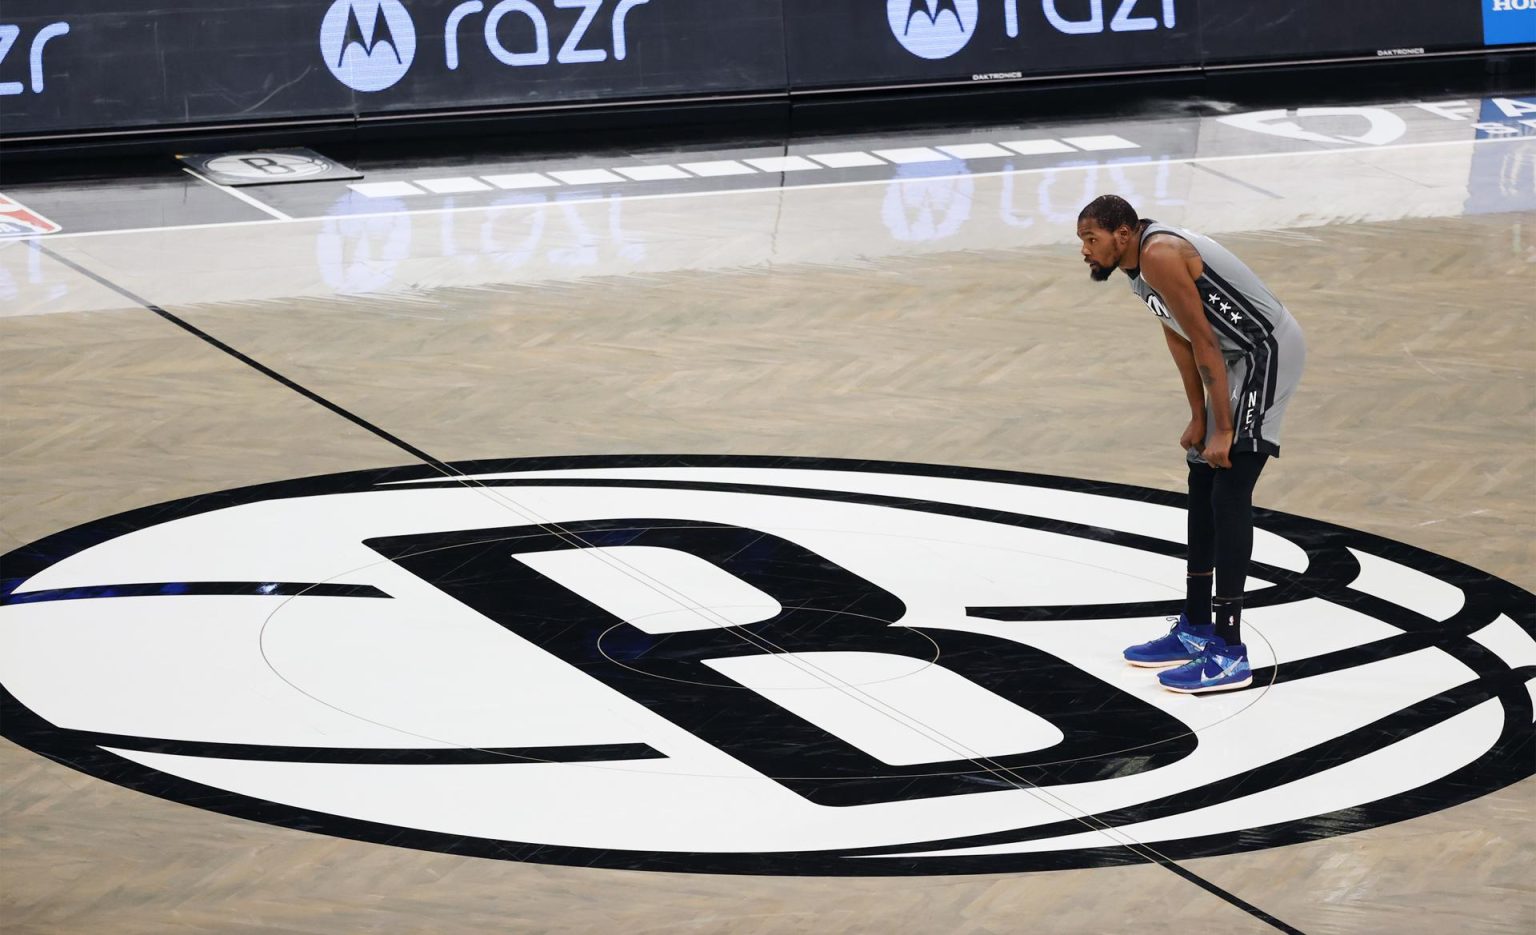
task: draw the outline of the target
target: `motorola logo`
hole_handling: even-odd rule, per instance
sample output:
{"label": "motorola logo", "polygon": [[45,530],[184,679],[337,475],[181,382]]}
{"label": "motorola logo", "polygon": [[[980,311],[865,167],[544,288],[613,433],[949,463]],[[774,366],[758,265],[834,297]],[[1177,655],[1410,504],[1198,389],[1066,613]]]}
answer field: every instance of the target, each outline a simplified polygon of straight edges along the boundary
{"label": "motorola logo", "polygon": [[335,0],[323,19],[319,38],[321,52],[329,69],[338,80],[351,89],[363,92],[379,91],[395,85],[408,71],[415,56],[417,40],[415,26],[408,12],[400,0]]}
{"label": "motorola logo", "polygon": [[911,53],[925,59],[935,60],[948,58],[961,50],[975,33],[978,16],[978,0],[887,0],[888,23],[897,41]]}
{"label": "motorola logo", "polygon": [[[965,47],[977,29],[979,0],[887,0],[888,21],[894,37],[912,54],[932,60],[949,58]],[[1152,15],[1134,15],[1141,0],[1087,0],[1086,7],[1069,3],[1069,11],[1087,15],[1082,19],[1072,19],[1060,9],[1061,0],[1040,0],[1039,13],[1044,22],[1035,24],[1037,29],[1047,26],[1058,34],[1075,37],[1176,28],[1178,21],[1176,0],[1161,0],[1160,18]],[[1008,39],[1017,40],[1025,30],[1021,23],[1020,0],[1000,0],[1001,24]],[[1006,73],[975,75],[976,80],[1015,77]]]}
{"label": "motorola logo", "polygon": [[91,522],[0,556],[0,733],[19,745],[98,778],[192,806],[309,832],[473,856],[626,869],[836,875],[1008,872],[1122,865],[1147,846],[1170,859],[1208,857],[1323,838],[1415,818],[1531,776],[1536,599],[1517,586],[1412,546],[1302,517],[1259,510],[1246,623],[1254,686],[1211,699],[1171,694],[1121,660],[1120,648],[1155,631],[1179,606],[1185,498],[1168,492],[1041,475],[868,461],[694,456],[627,456],[458,463],[447,476],[419,465],[295,480],[203,495]]}
{"label": "motorola logo", "polygon": [[881,212],[886,228],[896,240],[912,242],[931,242],[945,239],[957,233],[970,218],[975,199],[975,181],[970,175],[953,175],[953,169],[944,163],[907,165],[898,168],[897,177],[887,188]]}
{"label": "motorola logo", "polygon": [[[447,71],[482,67],[489,61],[516,68],[581,65],[628,59],[634,49],[629,34],[632,13],[652,0],[618,0],[607,10],[602,0],[542,0],[543,6],[531,0],[462,0],[447,13],[440,35],[428,23],[427,34],[441,37]],[[416,28],[401,0],[336,0],[323,19],[319,43],[327,66],[338,80],[356,91],[380,91],[395,85],[411,67],[417,44]],[[969,4],[972,22],[976,0],[959,0],[962,9]],[[573,19],[561,11],[578,11]],[[938,0],[952,7],[955,0]],[[483,45],[483,55],[474,47]]]}

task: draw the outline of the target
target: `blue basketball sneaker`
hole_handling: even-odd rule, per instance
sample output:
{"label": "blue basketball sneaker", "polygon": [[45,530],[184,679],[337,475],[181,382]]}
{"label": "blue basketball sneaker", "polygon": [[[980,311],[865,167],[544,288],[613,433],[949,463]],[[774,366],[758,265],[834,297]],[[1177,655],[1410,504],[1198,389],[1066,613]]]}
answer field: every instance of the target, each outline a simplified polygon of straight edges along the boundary
{"label": "blue basketball sneaker", "polygon": [[1185,665],[1158,673],[1158,678],[1163,687],[1176,692],[1195,694],[1244,688],[1252,683],[1252,673],[1245,645],[1240,643],[1228,645],[1213,637],[1198,656]]}
{"label": "blue basketball sneaker", "polygon": [[1190,624],[1182,613],[1178,618],[1166,618],[1174,621],[1167,634],[1150,641],[1135,645],[1124,650],[1124,658],[1132,665],[1156,668],[1183,664],[1195,659],[1204,647],[1215,635],[1215,624],[1208,624],[1203,626]]}

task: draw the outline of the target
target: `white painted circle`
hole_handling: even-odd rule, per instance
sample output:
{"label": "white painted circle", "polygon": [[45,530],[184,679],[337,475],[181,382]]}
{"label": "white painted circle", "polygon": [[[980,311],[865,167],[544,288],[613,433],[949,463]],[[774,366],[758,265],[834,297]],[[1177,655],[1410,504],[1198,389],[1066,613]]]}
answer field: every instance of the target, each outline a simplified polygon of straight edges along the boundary
{"label": "white painted circle", "polygon": [[[86,771],[196,805],[291,824],[351,837],[495,856],[531,844],[530,859],[649,868],[807,873],[930,873],[1103,865],[1132,843],[1175,853],[1205,841],[1338,833],[1341,809],[1363,827],[1382,822],[1381,803],[1421,814],[1438,783],[1516,743],[1530,723],[1510,725],[1536,652],[1520,602],[1530,595],[1492,578],[1464,588],[1465,568],[1398,544],[1277,513],[1259,526],[1247,619],[1257,688],[1203,699],[1163,692],[1149,673],[1124,665],[1119,650],[1155,634],[1182,578],[1183,511],[1170,494],[1055,478],[915,466],[702,458],[694,465],[619,458],[464,466],[468,482],[414,469],[317,478],[199,498],[86,527],[6,556],[22,576],[0,607],[0,682],[6,691],[6,736]],[[1514,782],[1522,766],[1506,764],[1486,782]],[[1153,733],[1115,739],[1143,720]]]}

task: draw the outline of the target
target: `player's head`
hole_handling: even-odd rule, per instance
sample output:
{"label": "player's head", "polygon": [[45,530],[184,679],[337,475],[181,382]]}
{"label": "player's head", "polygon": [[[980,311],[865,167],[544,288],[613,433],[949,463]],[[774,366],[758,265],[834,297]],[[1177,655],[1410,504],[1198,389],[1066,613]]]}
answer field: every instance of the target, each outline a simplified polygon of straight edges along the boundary
{"label": "player's head", "polygon": [[1125,255],[1135,241],[1140,223],[1137,213],[1127,201],[1117,195],[1100,195],[1083,208],[1079,215],[1077,226],[1077,234],[1082,244],[1081,253],[1089,267],[1091,279],[1101,282],[1108,280],[1114,270],[1120,266]]}

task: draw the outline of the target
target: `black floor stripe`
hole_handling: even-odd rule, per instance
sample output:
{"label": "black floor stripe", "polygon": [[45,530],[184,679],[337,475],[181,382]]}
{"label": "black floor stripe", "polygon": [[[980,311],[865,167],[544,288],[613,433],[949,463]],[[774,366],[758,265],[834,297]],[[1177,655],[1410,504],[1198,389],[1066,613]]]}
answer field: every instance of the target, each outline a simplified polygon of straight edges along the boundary
{"label": "black floor stripe", "polygon": [[[93,281],[143,307],[241,362],[411,455],[451,478],[460,476],[447,464],[328,400],[145,299],[64,257],[35,240],[30,240],[30,244],[39,251]],[[1174,862],[1139,844],[1120,845],[1148,862],[1162,866],[1189,882],[1220,898],[1232,906],[1281,931],[1295,935],[1304,935],[1300,931]]]}
{"label": "black floor stripe", "polygon": [[528,747],[365,748],[292,746],[179,740],[99,733],[81,732],[81,738],[92,745],[116,749],[184,756],[274,762],[363,765],[508,765],[550,763],[583,763],[665,758],[664,754],[645,743],[590,744]]}
{"label": "black floor stripe", "polygon": [[456,476],[454,471],[441,461],[401,439],[306,388],[296,382],[212,336],[186,321],[124,288],[85,268],[32,239],[31,245],[47,256],[154,313],[169,322],[288,388],[449,476]]}
{"label": "black floor stripe", "polygon": [[1176,863],[1172,861],[1159,860],[1158,863],[1185,880],[1207,891],[1237,908],[1281,931],[1295,935],[1305,935],[1301,931],[1240,898]]}
{"label": "black floor stripe", "polygon": [[287,582],[163,582],[81,586],[16,592],[0,596],[0,606],[61,601],[146,596],[313,596],[369,598],[390,598],[388,594],[371,585],[351,584]]}

